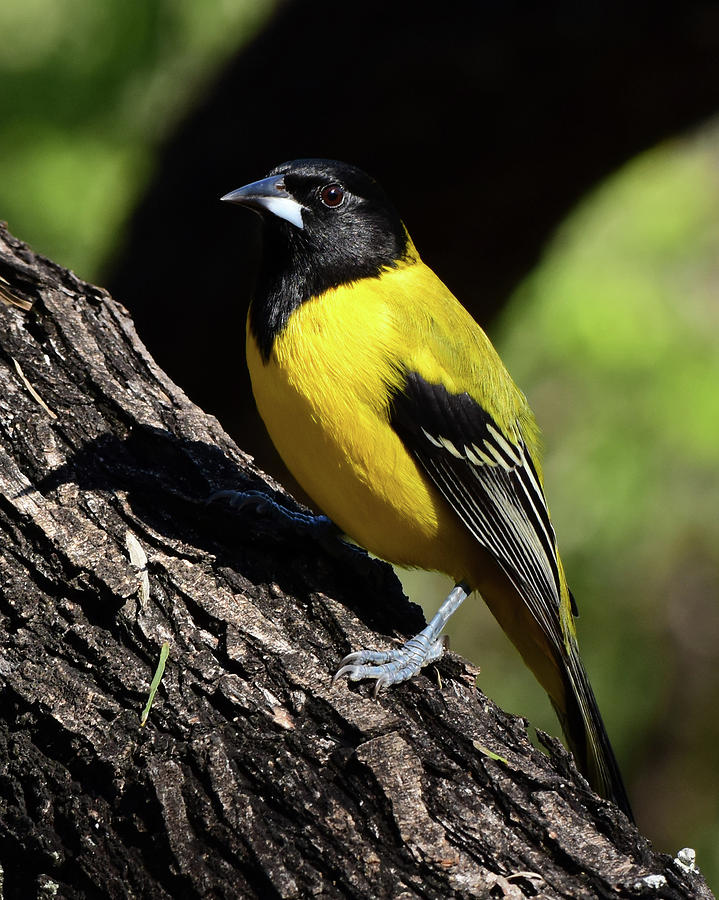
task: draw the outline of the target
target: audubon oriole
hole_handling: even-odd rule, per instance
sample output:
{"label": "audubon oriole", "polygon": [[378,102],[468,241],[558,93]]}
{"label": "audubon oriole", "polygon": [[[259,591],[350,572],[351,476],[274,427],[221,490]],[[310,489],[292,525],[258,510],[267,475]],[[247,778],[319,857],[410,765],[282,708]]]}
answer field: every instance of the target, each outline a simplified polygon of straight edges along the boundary
{"label": "audubon oriole", "polygon": [[398,650],[356,652],[345,658],[335,678],[375,679],[375,689],[408,679],[445,650],[441,632],[448,618],[473,589],[479,592],[551,699],[578,765],[598,793],[618,804],[630,818],[631,810],[620,772],[579,654],[574,619],[576,608],[566,581],[544,495],[536,422],[525,398],[511,378],[485,333],[420,257],[396,210],[376,181],[352,166],[334,161],[307,159],[280,164],[267,177],[222,197],[261,213],[265,246],[247,322],[247,359],[257,406],[274,443],[291,472],[324,513],[358,544],[391,563],[448,573],[457,583],[428,627]]}

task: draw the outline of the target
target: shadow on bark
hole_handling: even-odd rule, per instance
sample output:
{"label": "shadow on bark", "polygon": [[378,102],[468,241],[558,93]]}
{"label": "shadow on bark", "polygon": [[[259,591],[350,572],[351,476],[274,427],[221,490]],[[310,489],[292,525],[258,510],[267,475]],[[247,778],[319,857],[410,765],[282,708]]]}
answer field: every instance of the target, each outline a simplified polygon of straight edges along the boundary
{"label": "shadow on bark", "polygon": [[[281,897],[711,897],[700,875],[682,873],[667,855],[658,854],[615,808],[593,795],[557,741],[543,737],[547,755],[531,746],[525,721],[505,714],[475,688],[476,670],[451,653],[434,669],[372,701],[367,686],[330,685],[330,674],[348,649],[406,636],[418,629],[422,614],[404,598],[390,567],[339,545],[336,553],[257,514],[205,502],[216,489],[259,487],[282,493],[222,431],[217,421],[192,404],[148,356],[123,306],[17,242],[3,229],[0,233],[0,275],[33,309],[1,305],[0,498],[0,852],[4,897],[120,898]],[[162,643],[169,642],[170,657],[146,727],[138,726]],[[661,887],[650,888],[649,875],[663,876]]]}

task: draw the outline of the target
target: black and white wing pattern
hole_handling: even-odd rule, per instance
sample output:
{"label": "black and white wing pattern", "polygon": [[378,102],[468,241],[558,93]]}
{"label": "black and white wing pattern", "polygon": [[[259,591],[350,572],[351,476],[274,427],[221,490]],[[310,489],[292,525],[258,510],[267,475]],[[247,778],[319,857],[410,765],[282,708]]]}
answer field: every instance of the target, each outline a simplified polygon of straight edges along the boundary
{"label": "black and white wing pattern", "polygon": [[467,393],[451,394],[443,386],[430,383],[416,373],[410,371],[401,390],[393,395],[390,417],[391,424],[409,451],[480,544],[495,558],[523,598],[543,631],[558,646],[564,643],[560,621],[561,584],[556,542],[539,477],[518,428],[515,437],[508,439],[489,413]]}

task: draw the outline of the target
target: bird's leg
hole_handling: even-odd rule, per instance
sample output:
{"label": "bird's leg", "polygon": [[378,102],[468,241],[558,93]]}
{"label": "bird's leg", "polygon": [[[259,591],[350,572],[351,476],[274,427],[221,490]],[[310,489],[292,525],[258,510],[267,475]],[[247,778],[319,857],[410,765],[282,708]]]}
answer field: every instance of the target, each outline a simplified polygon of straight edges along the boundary
{"label": "bird's leg", "polygon": [[220,500],[225,500],[236,511],[253,510],[261,514],[271,514],[308,528],[319,527],[332,527],[339,531],[326,516],[304,513],[290,509],[274,500],[266,494],[258,490],[241,491],[237,490],[219,490],[210,495],[206,502],[210,503]]}
{"label": "bird's leg", "polygon": [[258,490],[239,491],[233,490],[221,490],[213,493],[205,502],[210,503],[220,500],[226,501],[236,511],[249,510],[254,511],[261,515],[273,516],[288,527],[306,534],[318,540],[327,549],[333,553],[337,552],[338,542],[342,550],[348,549],[364,554],[364,550],[346,541],[341,529],[326,516],[292,510],[274,500],[266,494]]}
{"label": "bird's leg", "polygon": [[383,651],[364,650],[352,653],[345,657],[333,679],[333,683],[343,676],[347,676],[348,680],[355,681],[366,679],[375,679],[374,696],[381,688],[407,680],[417,674],[422,667],[442,656],[446,647],[446,640],[442,632],[448,620],[466,598],[470,591],[466,584],[460,582],[452,590],[428,625],[418,634],[409,640],[400,648]]}

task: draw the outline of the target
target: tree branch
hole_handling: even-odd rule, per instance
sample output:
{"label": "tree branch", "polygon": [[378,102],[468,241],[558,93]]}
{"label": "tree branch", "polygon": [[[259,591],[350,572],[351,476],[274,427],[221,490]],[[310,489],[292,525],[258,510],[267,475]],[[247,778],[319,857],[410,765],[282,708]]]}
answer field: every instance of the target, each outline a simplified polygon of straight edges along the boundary
{"label": "tree branch", "polygon": [[[216,490],[247,487],[282,493],[159,369],[140,342],[126,311],[108,295],[34,253],[1,230],[0,277],[31,309],[1,305],[3,394],[0,404],[0,620],[0,853],[6,899],[37,896],[178,898],[205,897],[711,897],[700,875],[683,873],[668,856],[657,854],[616,809],[593,795],[557,741],[543,737],[548,756],[528,742],[525,721],[502,713],[475,688],[476,671],[452,653],[424,676],[371,700],[369,686],[330,685],[330,676],[347,650],[415,632],[421,613],[403,597],[390,567],[338,543],[335,551],[252,510],[238,511],[206,499]],[[138,725],[161,646],[170,643],[170,657],[146,727]],[[648,875],[664,876],[663,887],[650,888]]]}

